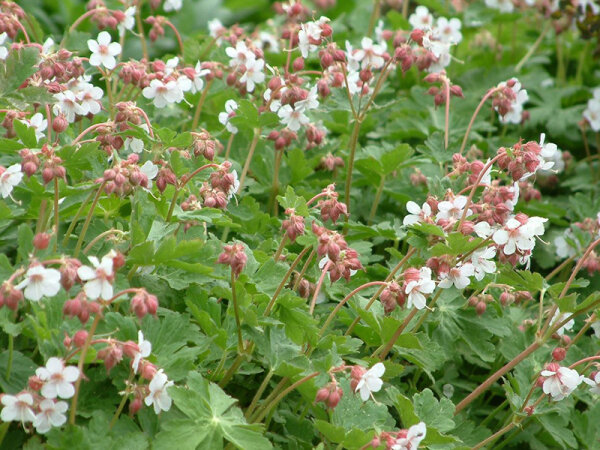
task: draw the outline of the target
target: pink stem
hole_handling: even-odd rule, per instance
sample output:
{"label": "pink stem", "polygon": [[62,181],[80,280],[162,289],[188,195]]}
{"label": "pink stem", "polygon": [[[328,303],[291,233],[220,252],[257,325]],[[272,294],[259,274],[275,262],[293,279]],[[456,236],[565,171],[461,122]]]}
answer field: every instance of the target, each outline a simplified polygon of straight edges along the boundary
{"label": "pink stem", "polygon": [[72,143],[73,145],[79,142],[79,140],[85,136],[88,133],[94,130],[103,126],[110,126],[108,123],[104,122],[105,123],[100,123],[94,124],[89,127],[79,134]]}
{"label": "pink stem", "polygon": [[314,311],[316,303],[317,297],[319,293],[325,277],[328,271],[328,270],[332,263],[332,261],[328,261],[323,268],[321,275],[316,286],[315,291],[312,298],[309,309],[309,313],[312,315]]}
{"label": "pink stem", "polygon": [[480,172],[476,181],[473,185],[470,193],[464,208],[463,213],[458,225],[459,230],[467,215],[470,204],[471,205],[475,192],[477,188],[480,184],[483,177],[487,171],[493,164],[495,162],[499,159],[500,155],[497,155],[487,163],[484,167]]}
{"label": "pink stem", "polygon": [[176,36],[180,49],[181,54],[183,57],[184,52],[184,48],[181,36],[177,29],[176,28],[169,20],[165,21],[165,24],[171,28]]}
{"label": "pink stem", "polygon": [[577,366],[591,361],[600,360],[600,356],[592,356],[580,360],[576,362],[569,366],[570,369],[572,369]]}
{"label": "pink stem", "polygon": [[320,331],[318,336],[322,336],[325,331],[335,316],[344,305],[346,303],[357,293],[364,289],[375,286],[387,286],[388,283],[380,281],[373,281],[360,286],[355,289],[346,296],[342,301],[338,303],[325,322]]}
{"label": "pink stem", "polygon": [[147,115],[144,110],[138,107],[135,108],[141,113],[145,120],[148,127],[150,136],[153,138],[154,138],[154,134],[153,129],[151,125],[150,121]]}
{"label": "pink stem", "polygon": [[460,149],[459,154],[462,154],[465,148],[468,138],[470,132],[476,118],[479,112],[485,103],[494,93],[498,91],[498,88],[493,88],[488,91],[482,99],[476,109],[470,121],[461,145]]}

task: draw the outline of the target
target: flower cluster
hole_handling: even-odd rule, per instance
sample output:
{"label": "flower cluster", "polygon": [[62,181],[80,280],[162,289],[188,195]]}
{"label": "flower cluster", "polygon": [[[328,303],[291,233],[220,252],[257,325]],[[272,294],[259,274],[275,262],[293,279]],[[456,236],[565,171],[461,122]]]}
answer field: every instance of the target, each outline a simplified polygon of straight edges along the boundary
{"label": "flower cluster", "polygon": [[68,409],[68,404],[60,399],[70,399],[76,393],[73,384],[81,377],[78,367],[66,365],[62,359],[55,357],[49,358],[45,367],[41,367],[36,370],[36,375],[29,379],[28,389],[14,395],[2,394],[0,400],[3,406],[0,416],[3,422],[20,421],[24,426],[30,422],[38,433],[47,433],[53,427],[60,427],[65,424],[66,420],[65,414]]}

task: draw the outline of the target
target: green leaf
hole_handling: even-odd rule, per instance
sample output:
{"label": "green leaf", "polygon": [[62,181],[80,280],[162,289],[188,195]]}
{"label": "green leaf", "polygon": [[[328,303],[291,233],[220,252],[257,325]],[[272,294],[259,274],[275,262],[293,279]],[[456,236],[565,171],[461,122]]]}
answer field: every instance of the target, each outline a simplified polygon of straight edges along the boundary
{"label": "green leaf", "polygon": [[206,380],[197,372],[191,372],[188,379],[187,388],[178,386],[170,388],[169,392],[176,406],[187,416],[187,420],[166,421],[162,426],[162,430],[157,437],[161,448],[166,448],[170,437],[177,438],[177,434],[186,436],[190,442],[183,448],[220,448],[219,441],[224,438],[240,449],[257,450],[273,448],[271,444],[262,434],[262,426],[257,424],[248,425],[240,409],[234,406],[237,400],[229,396],[217,385]]}
{"label": "green leaf", "polygon": [[435,428],[441,432],[446,432],[452,430],[456,424],[452,419],[454,415],[454,404],[448,399],[443,397],[438,401],[434,396],[433,392],[429,389],[425,389],[420,393],[414,395],[413,400],[415,412],[419,418],[425,422],[430,426]]}
{"label": "green leaf", "polygon": [[308,216],[309,212],[306,202],[306,200],[302,197],[297,196],[294,190],[291,186],[288,186],[286,190],[285,196],[277,196],[279,202],[284,209],[294,209],[297,214],[304,216]]}
{"label": "green leaf", "polygon": [[328,422],[320,420],[315,420],[315,427],[329,440],[334,443],[338,443],[343,441],[346,434],[345,429],[341,426],[336,426]]}
{"label": "green leaf", "polygon": [[9,351],[5,350],[0,355],[0,387],[4,393],[14,394],[21,391],[25,386],[28,378],[35,373],[35,371],[38,366],[28,357],[16,350],[13,350],[11,368],[9,376],[7,377],[9,361]]}
{"label": "green leaf", "polygon": [[13,120],[13,126],[18,138],[24,143],[26,147],[33,148],[37,148],[37,140],[34,128],[29,126],[22,121],[17,119],[18,120]]}

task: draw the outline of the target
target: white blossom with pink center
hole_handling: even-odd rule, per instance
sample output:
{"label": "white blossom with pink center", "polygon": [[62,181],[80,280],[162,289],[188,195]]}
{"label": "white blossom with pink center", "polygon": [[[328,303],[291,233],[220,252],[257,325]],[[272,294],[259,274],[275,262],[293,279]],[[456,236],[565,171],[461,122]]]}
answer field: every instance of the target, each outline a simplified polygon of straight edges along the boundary
{"label": "white blossom with pink center", "polygon": [[550,395],[554,401],[558,401],[564,399],[574,391],[585,378],[575,370],[565,367],[561,367],[556,363],[552,363],[547,366],[545,370],[541,371],[541,376],[545,377],[542,388],[544,393]]}
{"label": "white blossom with pink center", "polygon": [[97,40],[87,40],[88,47],[92,54],[89,60],[91,66],[102,66],[109,70],[116,68],[116,58],[114,57],[121,53],[121,45],[116,42],[111,42],[111,37],[109,33],[105,31],[103,31],[98,34]]}
{"label": "white blossom with pink center", "polygon": [[3,406],[2,410],[0,413],[0,419],[4,422],[19,421],[23,423],[32,422],[35,420],[35,415],[32,408],[33,406],[33,396],[27,392],[22,392],[15,395],[3,394],[0,400]]}
{"label": "white blossom with pink center", "polygon": [[24,293],[25,298],[32,301],[39,301],[43,296],[52,297],[56,295],[60,289],[61,285],[60,284],[61,275],[59,271],[55,269],[48,269],[40,265],[30,266],[25,275],[25,279],[15,287],[21,289],[25,288]]}
{"label": "white blossom with pink center", "polygon": [[426,304],[426,294],[431,294],[435,288],[435,283],[431,278],[432,273],[430,267],[424,267],[419,270],[419,278],[416,280],[410,280],[406,285],[404,293],[408,295],[407,300],[407,308],[411,308],[413,306],[419,310],[425,308]]}
{"label": "white blossom with pink center", "polygon": [[77,273],[80,279],[85,282],[83,287],[84,291],[89,298],[93,300],[100,298],[107,300],[111,299],[113,295],[113,288],[112,284],[113,276],[113,260],[109,255],[105,255],[100,262],[97,257],[91,256],[88,258],[94,267],[82,266],[78,268]]}
{"label": "white blossom with pink center", "polygon": [[381,379],[385,371],[385,367],[382,362],[377,363],[363,374],[355,388],[355,392],[359,392],[362,400],[367,401],[371,397],[373,392],[377,392],[381,389],[383,382]]}
{"label": "white blossom with pink center", "polygon": [[446,289],[452,287],[453,285],[458,289],[463,289],[470,284],[470,276],[473,276],[475,271],[474,266],[470,263],[464,263],[466,264],[459,265],[452,268],[447,272],[443,272],[439,274],[440,281],[437,286]]}
{"label": "white blossom with pink center", "polygon": [[80,372],[78,368],[74,366],[66,366],[62,359],[55,357],[50,357],[45,367],[41,367],[36,370],[36,374],[44,383],[41,390],[42,396],[51,399],[59,397],[65,399],[73,397],[75,390],[73,384],[79,378]]}

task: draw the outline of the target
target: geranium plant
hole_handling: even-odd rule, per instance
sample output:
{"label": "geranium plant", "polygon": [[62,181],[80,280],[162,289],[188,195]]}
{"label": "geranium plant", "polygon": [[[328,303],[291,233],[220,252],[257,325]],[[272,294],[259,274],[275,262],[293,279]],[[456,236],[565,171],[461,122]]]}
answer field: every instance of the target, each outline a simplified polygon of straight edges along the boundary
{"label": "geranium plant", "polygon": [[9,448],[328,448],[413,450],[417,448],[597,448],[600,382],[600,200],[600,90],[597,70],[600,6],[592,1],[527,1],[291,0],[287,1],[95,0],[62,4],[0,1],[0,330],[0,444]]}

